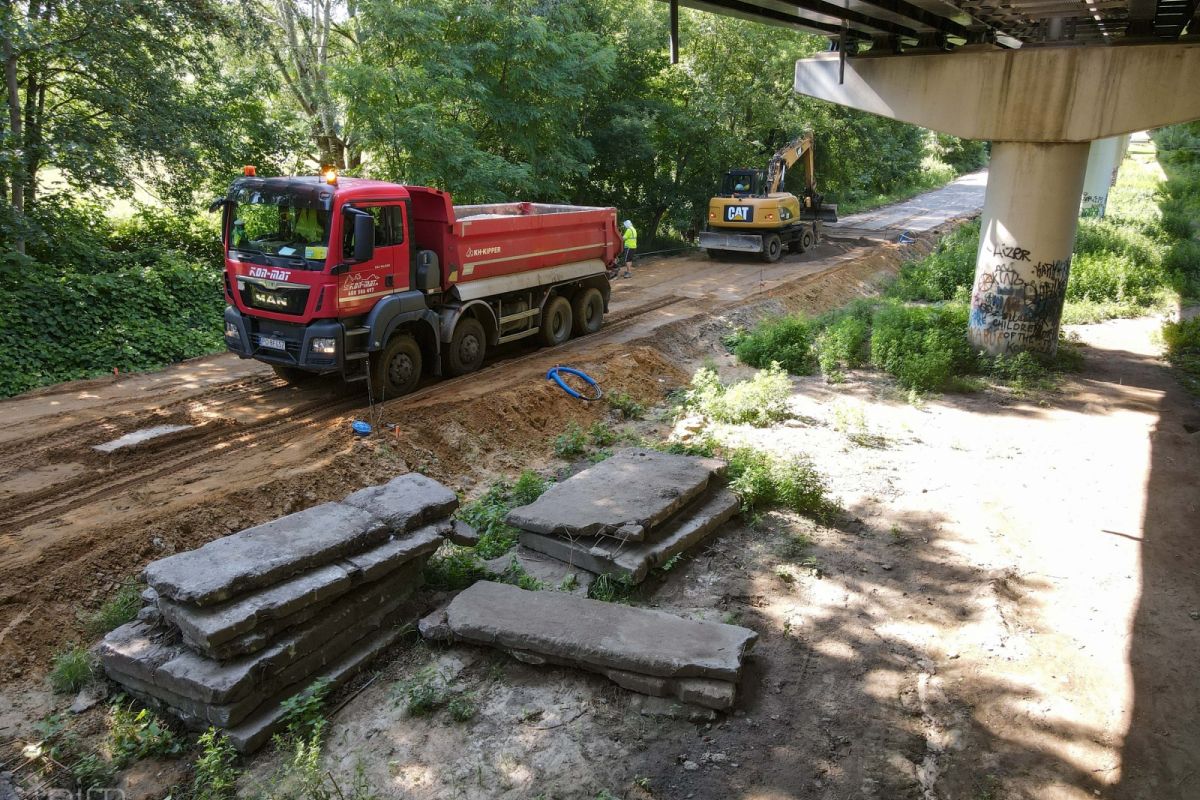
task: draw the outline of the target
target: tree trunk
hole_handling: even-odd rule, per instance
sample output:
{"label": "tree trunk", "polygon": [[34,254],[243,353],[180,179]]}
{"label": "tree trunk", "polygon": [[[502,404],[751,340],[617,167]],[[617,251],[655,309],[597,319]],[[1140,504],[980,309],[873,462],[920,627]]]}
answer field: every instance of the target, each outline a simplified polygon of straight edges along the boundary
{"label": "tree trunk", "polygon": [[[11,148],[18,156],[15,160],[15,164],[24,165],[24,156],[22,145],[22,113],[17,74],[17,63],[18,57],[12,37],[12,32],[17,23],[16,10],[11,0],[4,0],[4,10],[7,24],[3,38],[3,52],[6,90],[9,115],[9,127],[11,134]],[[11,203],[16,223],[20,228],[24,223],[24,188],[25,178],[19,165],[11,177]],[[21,254],[25,254],[25,242],[24,237],[19,231],[14,240],[14,249]]]}

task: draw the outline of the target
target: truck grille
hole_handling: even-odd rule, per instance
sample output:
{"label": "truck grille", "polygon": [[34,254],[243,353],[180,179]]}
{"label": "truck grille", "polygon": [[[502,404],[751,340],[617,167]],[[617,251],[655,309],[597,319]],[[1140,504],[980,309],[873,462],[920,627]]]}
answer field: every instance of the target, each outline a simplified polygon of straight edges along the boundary
{"label": "truck grille", "polygon": [[303,313],[306,307],[309,291],[307,287],[288,288],[280,287],[269,289],[255,283],[239,281],[241,287],[239,291],[242,301],[247,307],[280,313],[298,315]]}

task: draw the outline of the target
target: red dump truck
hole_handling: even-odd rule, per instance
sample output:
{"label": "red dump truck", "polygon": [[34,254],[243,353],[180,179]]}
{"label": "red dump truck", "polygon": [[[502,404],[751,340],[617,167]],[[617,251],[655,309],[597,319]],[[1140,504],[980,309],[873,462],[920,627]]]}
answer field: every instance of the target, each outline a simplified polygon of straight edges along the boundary
{"label": "red dump truck", "polygon": [[211,209],[222,209],[225,250],[225,338],[229,351],[270,364],[284,378],[295,383],[317,374],[338,373],[347,381],[367,380],[376,400],[412,392],[423,373],[459,375],[478,369],[490,347],[533,336],[549,346],[599,329],[611,295],[607,274],[622,250],[615,209],[519,202],[455,207],[446,191],[338,176],[259,178],[249,169]]}

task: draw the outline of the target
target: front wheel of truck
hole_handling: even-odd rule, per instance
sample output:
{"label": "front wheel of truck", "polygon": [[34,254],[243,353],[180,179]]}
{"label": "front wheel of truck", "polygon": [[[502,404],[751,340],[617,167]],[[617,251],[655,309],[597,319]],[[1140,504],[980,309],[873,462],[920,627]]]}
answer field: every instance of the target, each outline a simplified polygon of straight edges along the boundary
{"label": "front wheel of truck", "polygon": [[277,376],[293,386],[301,386],[311,384],[318,376],[317,374],[293,367],[281,365],[272,365],[273,370]]}
{"label": "front wheel of truck", "polygon": [[377,402],[401,396],[414,390],[419,382],[422,370],[422,357],[419,345],[409,334],[398,334],[390,340],[386,348],[374,360],[371,378],[372,395]]}

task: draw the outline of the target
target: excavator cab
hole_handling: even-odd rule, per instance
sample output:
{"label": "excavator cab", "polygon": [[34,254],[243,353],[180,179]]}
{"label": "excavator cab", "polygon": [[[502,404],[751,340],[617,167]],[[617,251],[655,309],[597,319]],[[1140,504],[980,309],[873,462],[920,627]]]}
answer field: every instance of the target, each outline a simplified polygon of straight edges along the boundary
{"label": "excavator cab", "polygon": [[719,196],[726,197],[732,197],[736,195],[747,196],[762,196],[765,176],[762,170],[743,169],[729,170],[723,178],[719,192]]}

